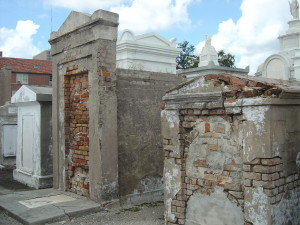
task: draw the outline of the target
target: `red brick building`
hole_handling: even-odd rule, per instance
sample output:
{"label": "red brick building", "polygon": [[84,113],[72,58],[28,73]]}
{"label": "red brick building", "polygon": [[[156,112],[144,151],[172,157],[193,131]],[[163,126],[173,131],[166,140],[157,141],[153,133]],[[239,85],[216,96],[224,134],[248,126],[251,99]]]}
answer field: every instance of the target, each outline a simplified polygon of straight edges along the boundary
{"label": "red brick building", "polygon": [[11,96],[24,84],[29,85],[47,86],[51,85],[52,79],[52,62],[47,60],[26,59],[14,58],[0,57],[0,106],[5,104],[6,101],[10,101]]}

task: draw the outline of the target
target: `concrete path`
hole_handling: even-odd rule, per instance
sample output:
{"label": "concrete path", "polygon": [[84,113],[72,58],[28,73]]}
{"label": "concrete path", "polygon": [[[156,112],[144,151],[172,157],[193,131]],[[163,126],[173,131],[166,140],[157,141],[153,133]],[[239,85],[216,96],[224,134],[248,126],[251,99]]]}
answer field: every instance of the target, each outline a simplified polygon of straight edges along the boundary
{"label": "concrete path", "polygon": [[103,208],[98,204],[88,199],[81,196],[76,195],[72,193],[60,191],[52,189],[40,189],[42,190],[25,191],[21,192],[17,192],[10,194],[0,196],[0,207],[11,216],[20,222],[24,224],[32,225],[39,224],[44,224],[51,221],[66,220],[70,217],[78,216],[103,210]]}
{"label": "concrete path", "polygon": [[12,168],[10,169],[0,168],[0,195],[10,194],[16,192],[25,191],[34,190],[34,189],[27,186],[18,182],[18,181],[13,180],[13,172]]}
{"label": "concrete path", "polygon": [[59,191],[54,189],[44,189],[36,190],[28,187],[13,180],[12,170],[6,170],[0,169],[0,225],[20,225],[24,224],[29,225],[43,224],[52,225],[136,225],[164,225],[163,215],[164,209],[163,202],[155,202],[136,205],[128,205],[120,207],[116,207],[118,204],[111,208],[103,208],[98,204],[84,197],[68,192]]}
{"label": "concrete path", "polygon": [[95,212],[103,211],[103,208],[98,204],[86,198],[69,192],[65,192],[52,189],[44,189],[36,190],[26,186],[14,180],[13,181],[12,169],[0,168],[0,224],[11,225],[16,224],[14,219],[24,224],[44,224],[47,222],[51,222],[61,220],[67,220],[71,217],[83,215]]}

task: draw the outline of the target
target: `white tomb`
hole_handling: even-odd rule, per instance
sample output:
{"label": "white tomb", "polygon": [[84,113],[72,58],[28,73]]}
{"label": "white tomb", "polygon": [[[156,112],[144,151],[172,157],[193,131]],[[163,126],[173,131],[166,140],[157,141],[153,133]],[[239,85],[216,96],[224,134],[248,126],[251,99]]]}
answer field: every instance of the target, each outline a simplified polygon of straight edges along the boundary
{"label": "white tomb", "polygon": [[222,66],[219,65],[218,60],[218,54],[214,47],[211,43],[211,39],[207,34],[206,36],[206,41],[204,46],[199,56],[199,63],[197,68],[193,68],[184,70],[179,70],[178,69],[177,74],[184,76],[189,80],[190,80],[196,77],[201,76],[208,74],[216,74],[225,73],[235,75],[248,75],[249,71],[249,67],[248,65],[245,69],[239,68],[234,68]]}
{"label": "white tomb", "polygon": [[117,68],[140,70],[157,72],[170,73],[176,74],[176,58],[179,54],[181,50],[176,47],[176,39],[167,40],[155,33],[149,33],[141,35],[134,35],[130,30],[125,30],[122,34],[118,39],[117,44],[117,52],[116,56],[117,64]]}
{"label": "white tomb", "polygon": [[16,160],[16,168],[13,174],[14,179],[31,187],[37,188],[46,188],[52,186],[52,170],[53,166],[52,162],[51,127],[52,92],[52,87],[39,87],[23,85],[11,98],[11,102],[17,105],[18,109],[17,147]]}
{"label": "white tomb", "polygon": [[269,78],[281,79],[286,80],[300,80],[300,29],[299,8],[299,4],[297,0],[292,0],[290,3],[290,9],[293,19],[288,22],[289,28],[285,34],[278,37],[280,44],[280,49],[279,53],[271,55],[265,60],[263,64],[259,66],[255,75],[257,76],[261,76]]}
{"label": "white tomb", "polygon": [[15,105],[13,104],[7,103],[6,105],[2,106],[0,106],[0,165],[7,167],[11,167],[15,166],[16,161],[17,137],[17,109]]}

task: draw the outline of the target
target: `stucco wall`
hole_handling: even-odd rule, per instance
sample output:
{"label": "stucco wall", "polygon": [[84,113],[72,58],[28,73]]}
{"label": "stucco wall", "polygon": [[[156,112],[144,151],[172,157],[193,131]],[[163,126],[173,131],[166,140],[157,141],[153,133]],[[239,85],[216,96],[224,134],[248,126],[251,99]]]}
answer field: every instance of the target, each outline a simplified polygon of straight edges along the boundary
{"label": "stucco wall", "polygon": [[162,190],[163,160],[163,153],[161,141],[160,106],[161,100],[166,90],[177,85],[182,82],[182,78],[178,75],[134,70],[117,69],[117,79],[118,123],[118,159],[119,181],[119,195],[124,196],[133,195],[137,196],[140,194],[151,193],[155,195],[160,195]]}

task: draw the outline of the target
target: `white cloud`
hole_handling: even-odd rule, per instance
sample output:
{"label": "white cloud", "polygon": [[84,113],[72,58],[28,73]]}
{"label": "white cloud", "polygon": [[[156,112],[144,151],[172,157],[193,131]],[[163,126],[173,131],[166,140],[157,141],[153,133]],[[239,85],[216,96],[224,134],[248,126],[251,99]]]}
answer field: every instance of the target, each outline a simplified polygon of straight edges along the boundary
{"label": "white cloud", "polygon": [[188,13],[188,6],[196,0],[142,0],[134,0],[130,6],[123,5],[115,7],[110,10],[120,14],[120,23],[119,28],[120,30],[129,29],[135,32],[143,32],[152,30],[162,30],[167,29],[174,25],[178,27],[182,28],[187,25],[190,25],[191,23]]}
{"label": "white cloud", "polygon": [[184,28],[191,23],[188,13],[188,6],[192,3],[202,1],[200,0],[91,0],[87,1],[77,0],[44,0],[45,3],[57,7],[67,8],[72,10],[92,12],[98,9],[104,9],[118,13],[120,20],[119,30],[129,29],[135,32],[143,32],[157,30],[165,30],[175,25],[180,28]]}
{"label": "white cloud", "polygon": [[0,28],[0,50],[3,51],[3,57],[7,57],[33,58],[31,57],[41,51],[33,44],[32,35],[36,34],[38,29],[40,26],[36,24],[32,21],[31,20],[21,21],[22,20],[18,21],[15,29],[8,29],[4,27]]}
{"label": "white cloud", "polygon": [[99,9],[107,9],[114,6],[129,2],[131,2],[134,0],[90,0],[86,1],[80,0],[44,0],[45,3],[55,7],[60,7],[69,9],[73,10],[84,11],[92,12]]}
{"label": "white cloud", "polygon": [[[269,55],[279,51],[279,42],[277,38],[279,34],[284,34],[288,27],[286,22],[292,18],[289,12],[289,5],[287,0],[243,0],[241,6],[242,16],[236,23],[231,19],[224,21],[219,24],[218,33],[212,36],[212,43],[217,50],[223,49],[227,52],[229,52],[240,59],[236,64],[237,67],[243,68],[250,65],[250,73],[255,73],[258,65],[264,62],[264,61]],[[202,42],[197,46],[197,50],[200,51],[204,43]]]}

